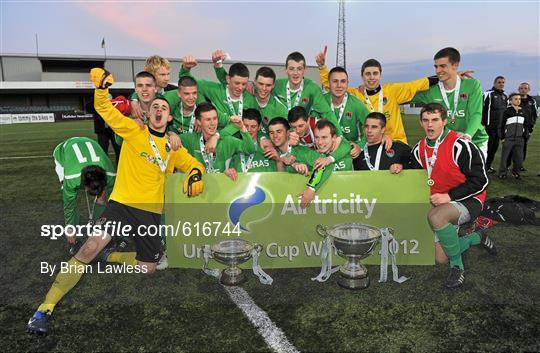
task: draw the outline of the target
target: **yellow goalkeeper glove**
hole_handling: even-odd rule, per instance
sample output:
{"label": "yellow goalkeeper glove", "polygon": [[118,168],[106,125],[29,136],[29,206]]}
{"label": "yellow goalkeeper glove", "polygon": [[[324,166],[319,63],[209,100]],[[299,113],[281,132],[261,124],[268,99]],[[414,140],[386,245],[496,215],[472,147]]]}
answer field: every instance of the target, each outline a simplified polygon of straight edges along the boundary
{"label": "yellow goalkeeper glove", "polygon": [[111,73],[101,68],[92,68],[90,72],[90,79],[93,83],[96,88],[99,89],[105,89],[112,85],[114,83],[114,79]]}
{"label": "yellow goalkeeper glove", "polygon": [[204,187],[204,183],[202,179],[202,172],[197,168],[193,168],[189,173],[187,177],[185,178],[183,188],[183,192],[186,193],[188,197],[196,196],[202,193]]}

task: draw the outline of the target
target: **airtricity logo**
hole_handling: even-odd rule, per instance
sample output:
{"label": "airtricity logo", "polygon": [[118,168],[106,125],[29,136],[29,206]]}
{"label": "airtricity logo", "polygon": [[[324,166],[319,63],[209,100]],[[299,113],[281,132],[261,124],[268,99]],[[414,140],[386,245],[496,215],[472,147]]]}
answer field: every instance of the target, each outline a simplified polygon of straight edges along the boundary
{"label": "airtricity logo", "polygon": [[230,222],[234,225],[239,224],[241,230],[245,232],[250,232],[247,228],[247,222],[244,227],[240,222],[241,215],[249,208],[261,204],[265,201],[266,197],[265,191],[261,188],[257,186],[252,187],[248,187],[248,192],[240,197],[234,200],[230,205],[228,210],[228,214]]}

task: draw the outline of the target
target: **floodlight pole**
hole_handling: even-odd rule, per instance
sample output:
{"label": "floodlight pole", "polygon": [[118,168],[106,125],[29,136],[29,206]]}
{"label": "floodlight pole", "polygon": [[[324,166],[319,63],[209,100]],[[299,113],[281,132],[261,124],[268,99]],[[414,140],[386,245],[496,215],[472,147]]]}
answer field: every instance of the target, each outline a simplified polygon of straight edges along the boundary
{"label": "floodlight pole", "polygon": [[346,43],[345,20],[345,0],[339,0],[339,4],[338,27],[337,45],[336,56],[336,66],[340,66],[346,69]]}

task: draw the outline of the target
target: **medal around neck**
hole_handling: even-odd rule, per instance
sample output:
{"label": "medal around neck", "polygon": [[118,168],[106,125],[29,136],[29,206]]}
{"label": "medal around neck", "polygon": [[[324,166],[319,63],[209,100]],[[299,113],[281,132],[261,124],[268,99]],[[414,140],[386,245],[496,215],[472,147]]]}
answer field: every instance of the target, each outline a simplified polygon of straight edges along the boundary
{"label": "medal around neck", "polygon": [[[251,258],[253,258],[253,271],[255,275],[259,277],[260,282],[264,284],[271,284],[273,280],[262,269],[258,263],[258,258],[263,248],[260,244],[254,244],[248,241],[241,239],[233,239],[231,240],[225,240],[211,246],[205,245],[203,252],[205,261],[203,269],[203,272],[214,277],[218,278],[223,285],[234,286],[241,284],[246,280],[246,276],[238,266],[243,263],[247,262]],[[228,267],[224,270],[214,269],[209,269],[208,264],[211,258]]]}
{"label": "medal around neck", "polygon": [[[367,268],[359,261],[372,254],[378,242],[381,240],[382,234],[380,229],[372,226],[358,223],[342,223],[329,227],[319,224],[316,228],[317,233],[325,239],[326,248],[321,257],[323,264],[321,274],[327,271],[326,279],[334,272],[339,269],[340,276],[338,277],[337,282],[340,286],[349,289],[364,289],[368,287],[370,283]],[[348,260],[344,265],[331,269],[331,263],[322,258],[325,252],[331,256],[331,243],[336,250],[339,256]],[[332,261],[330,256],[329,261]]]}

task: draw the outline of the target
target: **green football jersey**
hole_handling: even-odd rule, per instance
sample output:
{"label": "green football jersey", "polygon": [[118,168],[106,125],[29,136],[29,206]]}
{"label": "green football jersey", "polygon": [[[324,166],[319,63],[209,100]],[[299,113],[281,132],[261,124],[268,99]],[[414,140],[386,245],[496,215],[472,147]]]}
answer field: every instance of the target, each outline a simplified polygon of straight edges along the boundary
{"label": "green football jersey", "polygon": [[230,166],[240,172],[273,172],[277,171],[276,160],[266,158],[263,151],[260,146],[260,133],[255,144],[256,151],[250,154],[242,152],[234,155],[231,161]]}
{"label": "green football jersey", "polygon": [[56,146],[53,153],[56,172],[62,184],[62,191],[65,225],[76,225],[79,221],[79,212],[76,202],[77,192],[81,187],[81,170],[88,166],[95,165],[104,169],[107,174],[107,183],[106,192],[107,196],[111,194],[116,175],[114,167],[112,163],[107,155],[95,140],[84,137],[73,137]]}
{"label": "green football jersey", "polygon": [[[178,134],[186,132],[192,132],[195,122],[194,109],[192,114],[186,115],[183,114],[182,103],[177,90],[173,91],[169,91],[164,94],[165,98],[169,104],[171,115],[173,116],[173,120],[169,123],[167,127],[167,131],[172,131]],[[199,95],[195,105],[198,105],[205,100]],[[219,126],[220,122],[223,126],[223,121],[219,121],[218,124]]]}
{"label": "green football jersey", "polygon": [[331,100],[332,96],[330,92],[323,94],[323,96],[327,102],[331,107],[336,119],[339,123],[343,136],[348,140],[362,145],[364,144],[363,131],[363,126],[365,122],[365,119],[369,112],[365,105],[358,98],[351,94],[346,93],[346,104],[339,107],[333,107]]}
{"label": "green football jersey", "polygon": [[351,171],[354,169],[353,166],[352,158],[350,155],[351,146],[349,141],[343,138],[338,148],[334,152],[329,155],[335,158],[334,167],[334,171]]}
{"label": "green football jersey", "polygon": [[[253,96],[252,96],[247,92],[243,92],[241,99],[235,100],[228,100],[227,89],[227,84],[203,80],[197,80],[199,96],[208,98],[220,112],[229,117],[235,115],[241,116],[242,114],[241,110],[244,110],[250,108],[256,108],[257,105]],[[187,76],[193,77],[190,71],[182,68],[180,72],[180,77]]]}
{"label": "green football jersey", "polygon": [[[255,108],[260,112],[262,120],[262,131],[267,134],[268,128],[268,123],[273,119],[277,117],[282,117],[287,119],[288,115],[288,110],[285,104],[275,95],[271,93],[268,101],[265,105],[261,105],[257,98],[255,97],[256,106]],[[218,79],[222,84],[226,84],[226,78],[227,72],[222,66],[221,68],[215,68],[215,72]]]}
{"label": "green football jersey", "polygon": [[287,94],[288,78],[280,78],[276,80],[273,92],[283,103],[287,108],[289,110],[296,106],[301,106],[305,108],[308,114],[327,119],[334,123],[338,129],[339,127],[336,118],[330,107],[330,106],[324,98],[321,89],[312,81],[310,79],[304,78],[301,93],[300,90],[293,92],[291,90],[289,98]]}
{"label": "green football jersey", "polygon": [[470,135],[474,144],[479,147],[485,144],[489,138],[481,122],[482,118],[483,94],[479,81],[475,79],[462,79],[460,87],[457,108],[455,106],[455,90],[446,93],[447,99],[450,109],[444,101],[439,85],[432,86],[426,91],[420,92],[416,94],[412,101],[414,103],[438,103],[444,106],[448,112],[448,121],[446,126],[453,130]]}
{"label": "green football jersey", "polygon": [[212,155],[203,154],[204,144],[205,142],[202,137],[202,133],[187,133],[180,135],[183,146],[188,150],[191,155],[204,165],[207,173],[218,172],[224,172],[231,164],[231,160],[234,155],[242,152],[250,154],[256,152],[255,146],[248,132],[241,132],[242,140],[231,136],[220,137],[217,143],[216,149],[216,153]]}
{"label": "green football jersey", "polygon": [[271,120],[277,117],[282,117],[287,119],[288,115],[288,111],[286,106],[273,94],[271,94],[269,99],[265,106],[261,106],[256,98],[257,107],[256,109],[260,112],[262,120],[262,131],[267,133],[268,129],[268,125]]}

